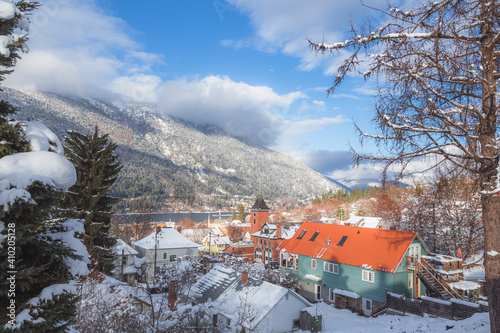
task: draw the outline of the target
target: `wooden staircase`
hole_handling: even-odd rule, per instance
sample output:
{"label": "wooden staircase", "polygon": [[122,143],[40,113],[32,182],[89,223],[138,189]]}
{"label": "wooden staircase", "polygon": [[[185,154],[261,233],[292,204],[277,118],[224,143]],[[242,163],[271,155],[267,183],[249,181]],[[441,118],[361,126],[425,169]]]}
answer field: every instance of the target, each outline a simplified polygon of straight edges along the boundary
{"label": "wooden staircase", "polygon": [[387,311],[387,301],[382,301],[384,302],[376,303],[372,308],[372,312],[371,317],[376,317],[380,315],[385,314]]}
{"label": "wooden staircase", "polygon": [[421,279],[441,298],[445,300],[448,300],[452,298],[462,300],[462,297],[431,267],[427,263],[423,258],[422,261],[415,260],[415,274]]}

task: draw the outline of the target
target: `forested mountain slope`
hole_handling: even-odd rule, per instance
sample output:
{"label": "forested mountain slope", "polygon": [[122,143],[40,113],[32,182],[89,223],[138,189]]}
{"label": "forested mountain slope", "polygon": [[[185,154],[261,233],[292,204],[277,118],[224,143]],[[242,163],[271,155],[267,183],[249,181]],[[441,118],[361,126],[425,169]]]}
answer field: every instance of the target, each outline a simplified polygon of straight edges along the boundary
{"label": "forested mountain slope", "polygon": [[4,96],[20,108],[16,115],[16,119],[35,119],[44,123],[62,138],[68,129],[84,133],[91,132],[97,123],[103,133],[109,133],[111,138],[118,144],[119,155],[124,167],[118,180],[112,191],[114,195],[126,198],[147,197],[156,202],[172,196],[181,201],[192,201],[195,197],[203,202],[235,195],[254,196],[260,194],[270,198],[285,197],[296,199],[306,199],[316,194],[339,189],[336,185],[320,174],[289,157],[261,146],[244,138],[233,137],[213,125],[197,125],[162,114],[154,105],[142,103],[113,103],[101,100],[60,95],[52,93],[21,91],[5,88]]}

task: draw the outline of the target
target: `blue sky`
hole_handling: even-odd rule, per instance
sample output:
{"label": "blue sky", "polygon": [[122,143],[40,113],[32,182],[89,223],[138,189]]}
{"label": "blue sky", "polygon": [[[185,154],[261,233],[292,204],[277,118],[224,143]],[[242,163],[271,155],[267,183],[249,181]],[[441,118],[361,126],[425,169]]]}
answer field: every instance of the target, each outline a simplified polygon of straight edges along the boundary
{"label": "blue sky", "polygon": [[[373,132],[371,85],[360,77],[350,78],[335,95],[328,97],[324,90],[333,80],[340,57],[317,54],[309,50],[307,39],[330,42],[346,40],[349,15],[359,23],[375,14],[352,0],[317,0],[313,1],[291,0],[196,0],[174,1],[82,0],[46,0],[32,18],[30,52],[19,61],[16,71],[5,84],[24,89],[38,89],[79,95],[153,102],[164,112],[194,122],[211,122],[233,134],[248,137],[270,148],[289,155],[323,173],[338,179],[364,177],[377,178],[378,170],[367,164],[353,170],[348,145],[359,146],[352,120],[368,132]],[[385,9],[386,0],[372,0],[365,3]]]}

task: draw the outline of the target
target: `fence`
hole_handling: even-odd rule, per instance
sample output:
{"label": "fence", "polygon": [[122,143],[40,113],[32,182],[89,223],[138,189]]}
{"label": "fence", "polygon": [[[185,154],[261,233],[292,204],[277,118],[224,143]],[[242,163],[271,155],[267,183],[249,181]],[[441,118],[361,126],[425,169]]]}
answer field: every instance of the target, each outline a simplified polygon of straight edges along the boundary
{"label": "fence", "polygon": [[469,318],[475,313],[486,312],[490,311],[486,302],[473,303],[460,300],[452,299],[449,301],[423,296],[419,300],[403,297],[405,296],[392,293],[387,293],[387,307],[398,311],[404,314],[409,313],[421,316],[425,313],[449,319],[455,319],[457,320]]}

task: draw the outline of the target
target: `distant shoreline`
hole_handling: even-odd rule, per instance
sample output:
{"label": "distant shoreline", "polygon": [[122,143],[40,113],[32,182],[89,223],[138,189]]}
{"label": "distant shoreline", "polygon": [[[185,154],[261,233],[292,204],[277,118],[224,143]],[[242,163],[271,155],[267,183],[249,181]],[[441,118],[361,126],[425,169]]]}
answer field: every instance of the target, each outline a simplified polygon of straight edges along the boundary
{"label": "distant shoreline", "polygon": [[131,223],[136,221],[141,222],[154,222],[158,223],[163,222],[172,222],[177,223],[181,219],[185,218],[189,218],[193,220],[198,223],[205,222],[207,221],[209,214],[211,220],[218,219],[228,219],[232,217],[233,212],[213,212],[209,213],[193,212],[186,212],[182,213],[143,213],[121,214],[115,214],[112,218],[124,223]]}

